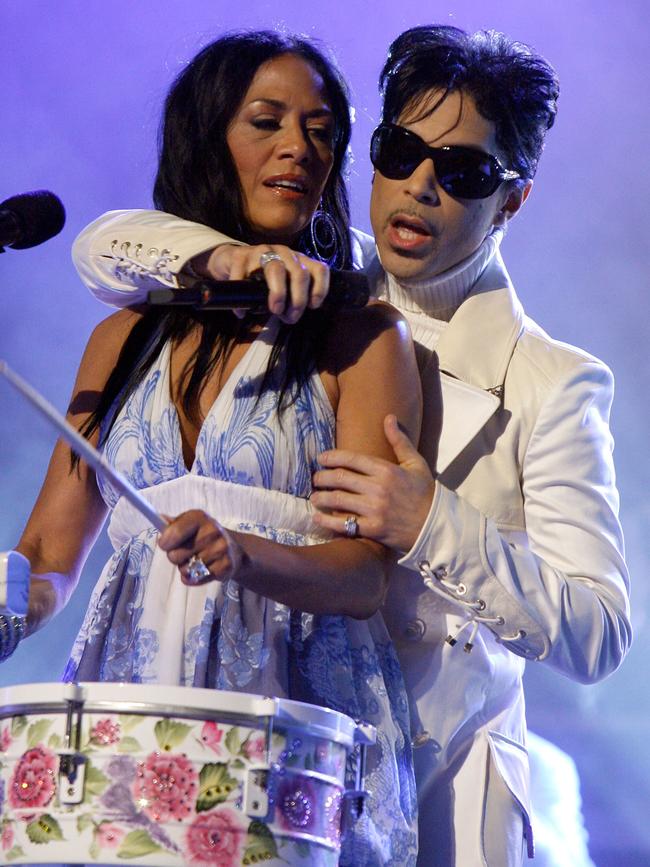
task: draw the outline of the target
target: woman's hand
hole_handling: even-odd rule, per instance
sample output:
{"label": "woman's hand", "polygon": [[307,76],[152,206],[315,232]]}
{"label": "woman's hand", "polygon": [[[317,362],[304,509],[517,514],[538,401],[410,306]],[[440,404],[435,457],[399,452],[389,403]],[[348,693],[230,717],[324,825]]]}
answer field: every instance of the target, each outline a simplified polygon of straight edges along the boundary
{"label": "woman's hand", "polygon": [[[307,307],[314,308],[320,307],[328,293],[329,285],[329,269],[327,265],[279,244],[269,244],[250,246],[223,244],[195,257],[191,261],[192,268],[197,275],[218,280],[236,280],[245,279],[261,269],[269,289],[268,310],[286,323],[293,324],[300,318]],[[276,254],[273,258],[267,255],[265,265],[259,262],[264,254]]]}
{"label": "woman's hand", "polygon": [[[226,580],[235,576],[241,565],[243,558],[243,551],[233,534],[224,529],[218,522],[201,510],[190,510],[170,520],[170,524],[161,534],[158,541],[159,547],[166,552],[169,560],[179,567],[183,582],[188,585],[204,584],[212,580]],[[192,557],[200,559],[209,571],[197,580],[190,577],[188,571]]]}

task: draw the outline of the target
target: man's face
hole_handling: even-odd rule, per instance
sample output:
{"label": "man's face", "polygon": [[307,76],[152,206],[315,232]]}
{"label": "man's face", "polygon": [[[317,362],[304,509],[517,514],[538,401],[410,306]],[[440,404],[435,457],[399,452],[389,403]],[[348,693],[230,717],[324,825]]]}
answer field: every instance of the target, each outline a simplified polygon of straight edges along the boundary
{"label": "man's face", "polygon": [[[451,268],[476,250],[494,226],[501,223],[516,210],[504,209],[513,185],[503,182],[490,197],[483,199],[455,199],[438,186],[432,159],[425,159],[406,180],[390,180],[377,171],[374,177],[371,199],[371,221],[382,264],[385,270],[399,279],[426,280]],[[506,163],[496,144],[494,124],[479,113],[472,97],[462,92],[451,92],[432,114],[416,120],[441,97],[440,91],[433,91],[412,110],[405,111],[396,122],[420,136],[429,146],[462,145],[480,149],[496,156],[502,164]]]}

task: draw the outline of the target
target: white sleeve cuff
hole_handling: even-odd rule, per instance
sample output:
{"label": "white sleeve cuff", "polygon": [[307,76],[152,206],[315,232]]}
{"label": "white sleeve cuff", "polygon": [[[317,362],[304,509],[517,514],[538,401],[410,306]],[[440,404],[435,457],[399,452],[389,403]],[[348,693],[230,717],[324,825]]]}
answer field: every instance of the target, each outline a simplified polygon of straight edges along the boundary
{"label": "white sleeve cuff", "polygon": [[201,253],[225,243],[241,245],[240,241],[235,241],[212,228],[158,211],[146,210],[108,212],[85,228],[74,242],[72,253],[74,263],[83,281],[97,299],[112,306],[124,307],[145,301],[149,290],[164,287],[179,288],[178,275],[190,260]]}
{"label": "white sleeve cuff", "polygon": [[400,565],[420,573],[429,588],[458,604],[460,610],[465,610],[470,618],[487,626],[516,653],[530,659],[543,658],[548,652],[548,642],[539,625],[519,599],[510,595],[498,578],[499,569],[507,569],[507,544],[502,539],[495,525],[464,499],[437,481],[435,495],[427,518],[413,547],[398,561]]}

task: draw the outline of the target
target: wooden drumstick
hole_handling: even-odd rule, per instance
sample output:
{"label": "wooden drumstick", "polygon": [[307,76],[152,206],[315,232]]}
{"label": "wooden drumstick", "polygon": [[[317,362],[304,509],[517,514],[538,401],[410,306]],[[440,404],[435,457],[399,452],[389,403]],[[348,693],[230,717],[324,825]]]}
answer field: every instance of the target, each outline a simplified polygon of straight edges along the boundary
{"label": "wooden drumstick", "polygon": [[34,388],[8,366],[6,362],[0,359],[0,373],[54,426],[76,454],[81,458],[97,473],[103,474],[118,491],[161,532],[167,527],[168,523],[138,491],[118,472],[111,466],[103,455],[96,449]]}

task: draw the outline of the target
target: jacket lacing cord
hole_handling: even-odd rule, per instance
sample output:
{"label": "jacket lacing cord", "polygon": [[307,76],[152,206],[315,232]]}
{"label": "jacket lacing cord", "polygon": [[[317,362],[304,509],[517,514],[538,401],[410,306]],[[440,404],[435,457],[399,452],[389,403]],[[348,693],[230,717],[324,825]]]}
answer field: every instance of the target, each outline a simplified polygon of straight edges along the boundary
{"label": "jacket lacing cord", "polygon": [[175,276],[170,269],[171,263],[178,260],[179,256],[166,249],[151,248],[145,252],[149,260],[142,262],[143,245],[139,243],[133,245],[128,240],[121,243],[117,240],[113,240],[110,246],[111,252],[118,260],[115,269],[116,277],[123,282],[129,282],[132,278],[144,275],[153,275],[168,283],[175,283]]}
{"label": "jacket lacing cord", "polygon": [[[446,599],[452,598],[466,609],[468,618],[453,635],[449,634],[445,640],[452,647],[456,644],[460,635],[467,629],[471,627],[470,635],[463,648],[466,653],[470,653],[473,648],[479,625],[503,626],[506,620],[501,616],[486,616],[479,613],[487,609],[484,599],[466,600],[467,588],[463,582],[455,583],[447,579],[447,570],[443,567],[432,569],[428,561],[421,561],[418,565],[420,573],[427,588]],[[520,628],[515,635],[496,636],[500,642],[519,641],[527,635]]]}

